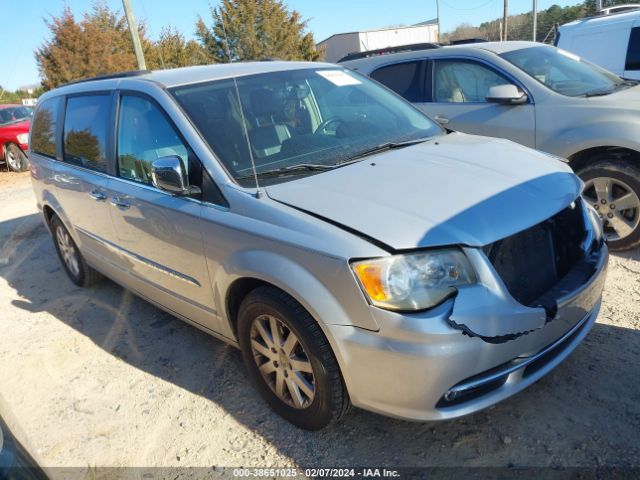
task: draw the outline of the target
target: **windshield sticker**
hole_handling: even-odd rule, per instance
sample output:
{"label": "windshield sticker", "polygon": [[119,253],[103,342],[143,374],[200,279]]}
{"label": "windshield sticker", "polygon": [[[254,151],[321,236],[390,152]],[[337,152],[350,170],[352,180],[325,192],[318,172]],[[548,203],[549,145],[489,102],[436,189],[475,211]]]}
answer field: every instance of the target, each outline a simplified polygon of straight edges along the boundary
{"label": "windshield sticker", "polygon": [[317,74],[323,77],[332,83],[337,86],[357,85],[362,83],[355,78],[343,71],[337,70],[322,70],[320,71],[316,71]]}

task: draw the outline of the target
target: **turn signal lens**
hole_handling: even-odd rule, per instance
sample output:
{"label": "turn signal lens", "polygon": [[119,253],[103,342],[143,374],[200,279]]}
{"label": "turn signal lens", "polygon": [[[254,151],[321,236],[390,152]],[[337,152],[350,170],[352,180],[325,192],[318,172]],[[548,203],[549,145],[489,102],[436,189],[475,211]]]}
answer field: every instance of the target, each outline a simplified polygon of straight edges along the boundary
{"label": "turn signal lens", "polygon": [[356,274],[366,292],[371,299],[377,301],[383,301],[387,299],[387,296],[382,285],[381,266],[379,265],[368,264],[367,263],[354,265],[354,269]]}

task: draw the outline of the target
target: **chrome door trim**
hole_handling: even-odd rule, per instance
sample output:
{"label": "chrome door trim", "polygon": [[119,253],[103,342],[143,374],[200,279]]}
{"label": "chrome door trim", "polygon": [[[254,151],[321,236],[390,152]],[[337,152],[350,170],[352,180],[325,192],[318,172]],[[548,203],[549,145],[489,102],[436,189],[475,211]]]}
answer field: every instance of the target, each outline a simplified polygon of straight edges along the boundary
{"label": "chrome door trim", "polygon": [[194,278],[153,261],[121,247],[105,239],[99,237],[83,229],[76,227],[77,230],[84,235],[119,253],[126,255],[126,256],[155,270],[198,287],[202,287],[202,285]]}

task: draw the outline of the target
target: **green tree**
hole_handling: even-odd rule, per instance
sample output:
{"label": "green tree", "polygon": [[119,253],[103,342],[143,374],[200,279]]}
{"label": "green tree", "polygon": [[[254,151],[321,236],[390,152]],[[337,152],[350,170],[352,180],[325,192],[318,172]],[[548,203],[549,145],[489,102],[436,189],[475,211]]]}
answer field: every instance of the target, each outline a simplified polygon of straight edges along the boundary
{"label": "green tree", "polygon": [[199,65],[208,63],[208,58],[203,48],[197,41],[193,40],[186,41],[183,35],[174,28],[169,26],[163,28],[157,41],[155,41],[149,51],[148,57],[146,58],[148,67],[153,69],[160,68],[174,68],[195,65]]}
{"label": "green tree", "polygon": [[[66,6],[60,16],[53,16],[45,21],[51,33],[51,38],[35,51],[36,59],[42,79],[43,86],[48,89],[53,88],[63,83],[84,78],[121,71],[136,69],[136,60],[125,17],[119,12],[110,10],[106,4],[97,1],[89,12],[85,13],[80,21],[76,21],[70,8]],[[154,46],[145,37],[144,24],[139,27],[144,49],[147,53]]]}
{"label": "green tree", "polygon": [[210,8],[212,23],[210,28],[200,16],[196,24],[196,34],[208,56],[218,62],[260,60],[266,58],[279,58],[285,60],[318,60],[322,53],[316,50],[313,35],[307,31],[307,21],[303,21],[299,12],[289,10],[281,0],[223,0],[221,8]]}

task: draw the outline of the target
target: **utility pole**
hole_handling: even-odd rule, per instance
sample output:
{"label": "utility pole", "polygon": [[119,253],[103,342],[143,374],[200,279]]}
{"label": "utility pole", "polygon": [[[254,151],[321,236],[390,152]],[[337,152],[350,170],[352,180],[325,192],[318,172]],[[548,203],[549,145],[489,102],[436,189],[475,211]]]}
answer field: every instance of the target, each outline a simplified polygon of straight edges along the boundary
{"label": "utility pole", "polygon": [[146,65],[142,48],[138,30],[133,12],[130,4],[130,0],[122,0],[125,13],[131,36],[138,65],[138,70],[146,70]]}
{"label": "utility pole", "polygon": [[537,34],[537,0],[533,0],[533,12],[532,10],[533,18],[533,36],[532,38],[534,42],[536,41],[537,37],[536,32]]}
{"label": "utility pole", "polygon": [[596,0],[596,13],[600,13],[602,10],[602,0]]}
{"label": "utility pole", "polygon": [[508,0],[504,0],[503,21],[503,41],[506,41],[508,38]]}
{"label": "utility pole", "polygon": [[440,15],[439,0],[436,0],[436,4],[437,22],[438,31],[437,38],[438,43],[440,40]]}

